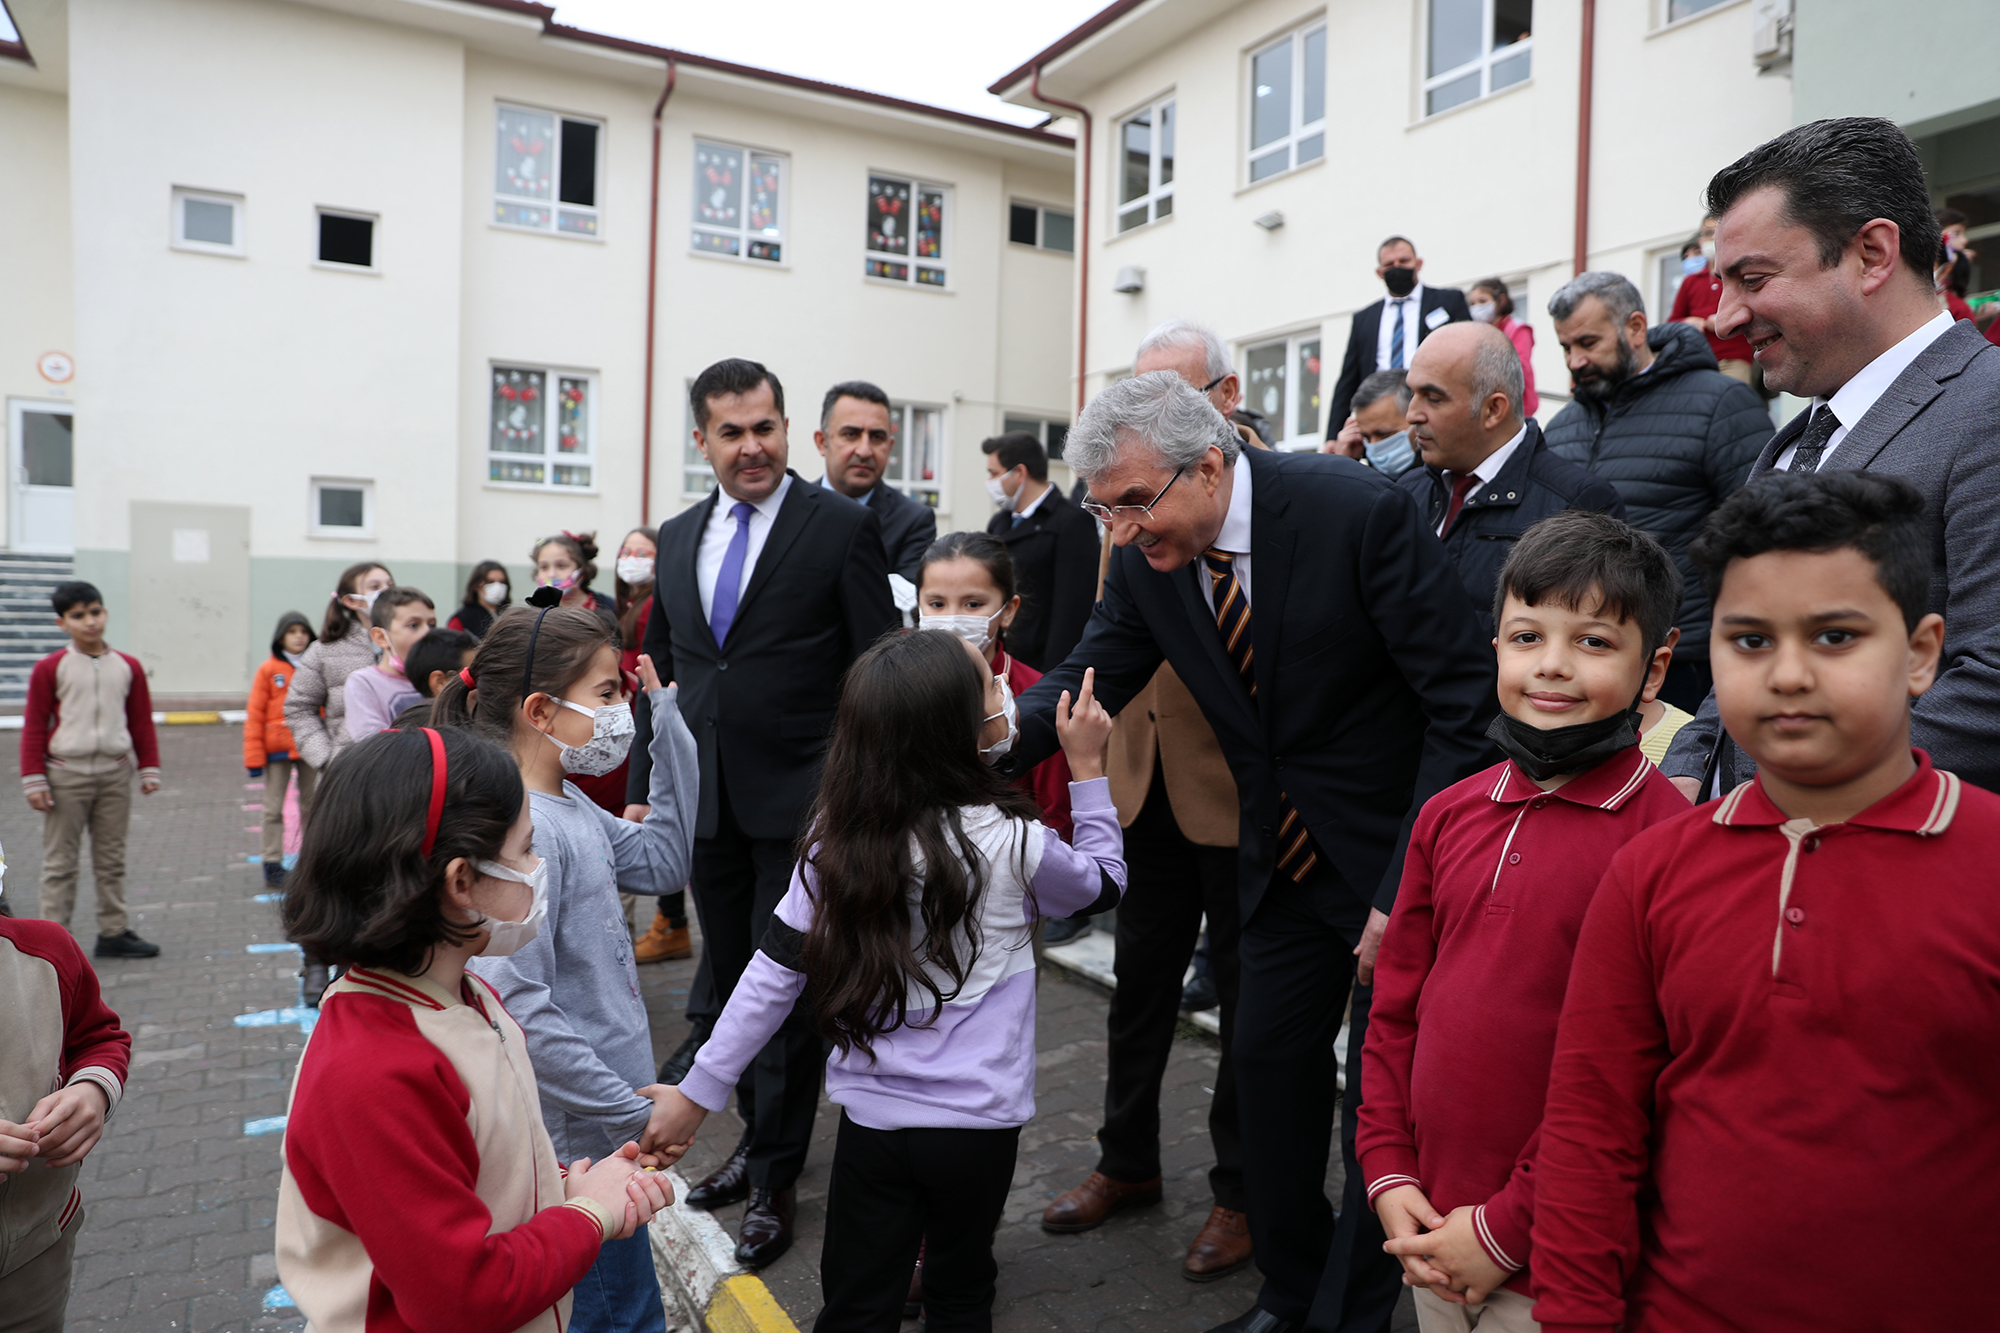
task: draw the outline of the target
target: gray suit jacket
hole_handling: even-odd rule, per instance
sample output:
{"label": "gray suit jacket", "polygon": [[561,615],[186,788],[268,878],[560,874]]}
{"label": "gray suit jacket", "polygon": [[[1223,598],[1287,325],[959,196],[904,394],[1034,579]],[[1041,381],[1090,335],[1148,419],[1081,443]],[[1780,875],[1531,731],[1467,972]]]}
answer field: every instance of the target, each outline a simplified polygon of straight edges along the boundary
{"label": "gray suit jacket", "polygon": [[[1913,704],[1913,743],[1929,752],[1935,765],[1989,790],[2000,790],[2000,437],[2000,349],[1961,319],[1920,354],[1844,438],[1829,460],[1832,466],[1901,476],[1921,489],[1933,524],[1933,562],[1927,610],[1942,614],[1946,623],[1942,669],[1934,685]],[[1702,777],[1721,731],[1712,692],[1693,721],[1677,735],[1661,768],[1669,776]],[[1801,412],[1771,439],[1751,471],[1752,478],[1767,472],[1804,427],[1809,413]],[[1725,790],[1753,774],[1754,764],[1732,746],[1732,771],[1721,775]]]}

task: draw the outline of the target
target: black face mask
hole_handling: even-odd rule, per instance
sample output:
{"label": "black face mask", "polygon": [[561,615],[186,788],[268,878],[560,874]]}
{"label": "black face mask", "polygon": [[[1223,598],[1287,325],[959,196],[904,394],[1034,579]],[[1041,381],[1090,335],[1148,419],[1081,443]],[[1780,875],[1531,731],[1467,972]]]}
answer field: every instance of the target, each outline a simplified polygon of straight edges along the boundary
{"label": "black face mask", "polygon": [[1637,744],[1640,714],[1635,709],[1616,713],[1595,721],[1552,729],[1538,729],[1501,711],[1485,733],[1501,751],[1538,782],[1587,768]]}
{"label": "black face mask", "polygon": [[1391,295],[1399,298],[1407,296],[1414,288],[1417,283],[1417,274],[1414,269],[1393,266],[1386,269],[1383,278],[1384,283]]}

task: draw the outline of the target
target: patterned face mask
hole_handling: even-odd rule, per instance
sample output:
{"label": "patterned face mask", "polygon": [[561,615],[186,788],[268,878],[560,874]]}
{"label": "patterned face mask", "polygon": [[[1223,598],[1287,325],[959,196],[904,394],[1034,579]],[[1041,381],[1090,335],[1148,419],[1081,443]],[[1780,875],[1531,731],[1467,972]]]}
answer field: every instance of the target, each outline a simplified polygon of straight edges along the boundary
{"label": "patterned face mask", "polygon": [[547,733],[547,738],[561,750],[561,762],[566,773],[600,776],[611,772],[627,759],[635,734],[635,725],[629,703],[622,702],[593,709],[562,699],[557,699],[562,706],[593,718],[593,734],[590,740],[579,746],[572,746]]}

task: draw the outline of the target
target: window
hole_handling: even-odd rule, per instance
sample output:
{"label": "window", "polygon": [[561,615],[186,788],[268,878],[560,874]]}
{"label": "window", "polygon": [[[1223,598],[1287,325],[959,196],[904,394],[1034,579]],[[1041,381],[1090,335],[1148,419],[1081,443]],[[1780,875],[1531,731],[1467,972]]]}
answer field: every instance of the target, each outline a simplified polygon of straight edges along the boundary
{"label": "window", "polygon": [[1251,346],[1244,352],[1244,406],[1265,416],[1281,449],[1317,449],[1322,434],[1320,334],[1315,332]]}
{"label": "window", "polygon": [[1326,27],[1322,25],[1283,37],[1251,56],[1251,92],[1249,112],[1248,180],[1253,183],[1323,158],[1325,145]]}
{"label": "window", "polygon": [[1433,115],[1527,80],[1530,73],[1533,0],[1428,0],[1428,55],[1425,73],[1425,115]]}
{"label": "window", "polygon": [[1044,448],[1050,460],[1061,461],[1069,427],[1068,422],[1009,414],[1003,416],[1003,433],[1024,432],[1034,435]]}
{"label": "window", "polygon": [[1121,122],[1116,145],[1118,160],[1115,171],[1118,193],[1118,229],[1121,233],[1171,215],[1173,207],[1172,186],[1174,174],[1175,103],[1168,98]]}
{"label": "window", "polygon": [[371,539],[374,534],[373,482],[366,480],[327,478],[315,478],[311,481],[309,536],[354,539]]}
{"label": "window", "polygon": [[369,269],[373,269],[373,218],[367,215],[342,213],[321,209],[318,213],[318,243],[317,258],[319,263]]}
{"label": "window", "polygon": [[903,284],[941,288],[947,286],[945,217],[949,195],[948,187],[881,175],[869,176],[865,276]]}
{"label": "window", "polygon": [[172,247],[183,250],[238,257],[245,256],[243,196],[211,193],[176,187],[172,195]]}
{"label": "window", "polygon": [[938,508],[942,478],[943,412],[941,408],[891,403],[892,451],[883,478],[899,490],[931,506]]}
{"label": "window", "polygon": [[783,156],[697,140],[695,144],[692,204],[692,249],[697,253],[776,263],[782,261],[782,229],[781,210],[786,161]]}
{"label": "window", "polygon": [[1669,24],[1707,11],[1727,2],[1729,0],[1666,0],[1664,20]]}
{"label": "window", "polygon": [[578,489],[593,487],[595,379],[585,374],[497,364],[491,368],[491,411],[488,482],[514,486]]}
{"label": "window", "polygon": [[1075,247],[1075,222],[1073,213],[1028,203],[1015,202],[1010,205],[1009,242],[1072,254]]}
{"label": "window", "polygon": [[552,112],[502,105],[497,109],[494,222],[500,226],[589,237],[599,235],[598,152],[602,126],[598,122],[559,116]]}

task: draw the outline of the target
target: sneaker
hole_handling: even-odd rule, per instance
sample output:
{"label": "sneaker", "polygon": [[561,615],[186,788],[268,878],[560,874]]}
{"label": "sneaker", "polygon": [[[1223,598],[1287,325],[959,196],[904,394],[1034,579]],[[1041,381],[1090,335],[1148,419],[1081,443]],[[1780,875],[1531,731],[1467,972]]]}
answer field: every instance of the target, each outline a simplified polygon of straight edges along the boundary
{"label": "sneaker", "polygon": [[287,878],[288,872],[281,861],[265,861],[262,867],[264,884],[271,887],[278,887],[283,885]]}
{"label": "sneaker", "polygon": [[635,963],[643,964],[690,957],[692,953],[690,934],[686,924],[674,928],[665,913],[657,913],[647,932],[639,937],[634,944]]}
{"label": "sneaker", "polygon": [[1081,918],[1063,918],[1046,921],[1044,929],[1043,942],[1045,947],[1055,947],[1074,941],[1090,933],[1093,928],[1089,920]]}
{"label": "sneaker", "polygon": [[149,958],[157,956],[161,951],[159,946],[144,940],[129,928],[122,933],[113,935],[100,935],[95,946],[94,955],[98,958]]}
{"label": "sneaker", "polygon": [[302,970],[302,1002],[305,1007],[318,1009],[324,992],[330,983],[329,968],[323,963],[308,961]]}

